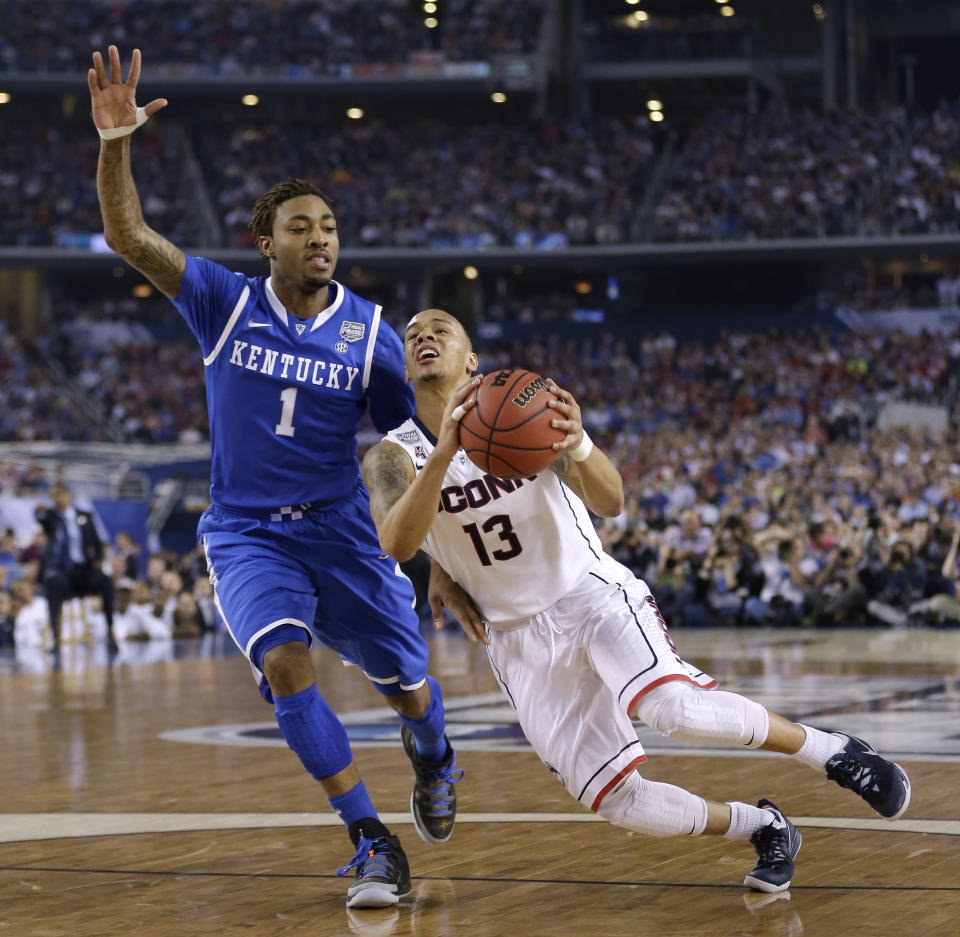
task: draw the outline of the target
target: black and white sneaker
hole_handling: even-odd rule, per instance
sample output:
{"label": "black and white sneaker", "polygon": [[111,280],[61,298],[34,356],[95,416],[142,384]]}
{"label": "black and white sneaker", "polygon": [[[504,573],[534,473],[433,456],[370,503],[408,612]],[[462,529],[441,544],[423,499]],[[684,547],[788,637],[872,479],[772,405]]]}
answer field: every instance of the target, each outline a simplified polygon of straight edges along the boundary
{"label": "black and white sneaker", "polygon": [[745,877],[744,885],[758,891],[767,892],[785,891],[790,886],[794,868],[794,860],[802,844],[801,834],[773,803],[762,798],[758,803],[758,807],[769,810],[774,816],[773,822],[757,830],[750,838],[758,856],[758,862],[752,871]]}
{"label": "black and white sneaker", "polygon": [[347,908],[375,908],[396,905],[400,898],[411,892],[411,885],[408,861],[397,836],[388,835],[371,839],[361,837],[357,846],[357,852],[347,866],[337,869],[337,876],[346,876],[351,870],[355,870],[355,881],[347,891]]}
{"label": "black and white sneaker", "polygon": [[836,736],[846,740],[844,747],[826,762],[826,772],[827,778],[856,793],[862,798],[881,816],[890,820],[897,820],[906,810],[911,800],[911,786],[908,776],[901,766],[883,758],[867,743],[861,739],[834,731]]}
{"label": "black and white sneaker", "polygon": [[401,736],[404,749],[414,768],[416,777],[411,799],[411,811],[418,834],[424,841],[433,844],[441,844],[449,840],[453,831],[457,807],[454,785],[464,777],[463,769],[456,769],[455,751],[447,741],[447,757],[440,765],[434,765],[424,760],[417,751],[414,736],[406,726],[401,725]]}

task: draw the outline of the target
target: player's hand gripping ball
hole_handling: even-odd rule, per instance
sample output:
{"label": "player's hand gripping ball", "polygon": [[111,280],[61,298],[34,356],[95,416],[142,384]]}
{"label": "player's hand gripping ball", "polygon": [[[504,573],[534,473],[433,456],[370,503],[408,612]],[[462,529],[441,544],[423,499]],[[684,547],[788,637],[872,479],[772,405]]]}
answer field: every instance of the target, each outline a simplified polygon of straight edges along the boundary
{"label": "player's hand gripping ball", "polygon": [[459,424],[459,442],[466,454],[483,471],[502,478],[509,478],[535,475],[547,468],[559,454],[551,446],[565,438],[565,432],[551,425],[551,421],[561,415],[549,406],[549,402],[558,398],[549,389],[545,379],[533,372],[522,369],[501,369],[486,375],[475,391],[476,405],[465,413]]}

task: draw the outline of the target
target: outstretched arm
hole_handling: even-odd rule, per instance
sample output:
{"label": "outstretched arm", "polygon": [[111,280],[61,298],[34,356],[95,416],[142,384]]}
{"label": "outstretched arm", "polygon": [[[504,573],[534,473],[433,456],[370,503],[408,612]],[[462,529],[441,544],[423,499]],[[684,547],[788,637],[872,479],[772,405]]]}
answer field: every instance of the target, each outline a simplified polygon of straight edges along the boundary
{"label": "outstretched arm", "polygon": [[[97,174],[97,188],[107,244],[149,279],[158,289],[171,298],[177,295],[187,260],[182,251],[147,225],[144,221],[140,202],[132,176],[130,154],[130,134],[114,139],[102,139]],[[110,69],[109,77],[100,52],[93,52],[94,67],[88,71],[93,120],[100,132],[137,125],[136,87],[139,79],[141,58],[139,50],[134,49],[127,82],[123,82],[119,54],[116,46],[111,45],[108,50]],[[145,105],[144,112],[148,118],[167,104],[166,99],[158,98]]]}
{"label": "outstretched arm", "polygon": [[557,417],[552,421],[554,426],[567,432],[566,438],[553,445],[559,454],[550,468],[579,495],[589,509],[599,516],[618,516],[624,508],[624,498],[622,478],[607,456],[594,445],[583,461],[575,461],[571,453],[575,454],[584,439],[581,411],[576,401],[569,392],[558,387],[552,380],[548,380],[549,389],[559,398],[550,404],[557,412]]}

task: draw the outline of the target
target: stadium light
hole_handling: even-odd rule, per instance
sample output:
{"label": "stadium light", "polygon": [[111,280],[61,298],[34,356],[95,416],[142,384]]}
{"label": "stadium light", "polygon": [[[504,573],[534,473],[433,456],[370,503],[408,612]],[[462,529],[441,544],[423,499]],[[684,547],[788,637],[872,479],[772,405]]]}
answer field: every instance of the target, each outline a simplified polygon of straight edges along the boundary
{"label": "stadium light", "polygon": [[4,91],[0,93],[0,104],[10,103],[11,97],[9,92]]}
{"label": "stadium light", "polygon": [[720,12],[722,16],[727,17],[731,17],[735,15],[735,11],[733,7],[728,5],[720,7]]}
{"label": "stadium light", "polygon": [[504,103],[507,99],[507,95],[502,92],[493,92],[491,95],[491,100],[495,103]]}
{"label": "stadium light", "polygon": [[243,95],[241,99],[242,104],[246,106],[257,106],[259,103],[259,97],[255,94],[249,93]]}
{"label": "stadium light", "polygon": [[663,106],[661,101],[656,99],[651,99],[646,102],[646,106],[649,111],[663,111]]}
{"label": "stadium light", "polygon": [[637,5],[640,1],[641,0],[626,0],[627,5]]}
{"label": "stadium light", "polygon": [[150,297],[154,292],[153,287],[148,283],[137,283],[132,290],[132,295],[137,298],[141,299]]}
{"label": "stadium light", "polygon": [[658,123],[664,121],[664,115],[662,111],[651,111],[649,114],[649,119],[654,122]]}
{"label": "stadium light", "polygon": [[465,266],[463,273],[466,279],[471,280],[475,280],[478,276],[478,271],[476,267],[471,265],[466,267]]}
{"label": "stadium light", "polygon": [[424,22],[425,27],[431,29],[435,28],[438,24],[437,19],[431,16],[425,19]]}
{"label": "stadium light", "polygon": [[364,116],[364,112],[362,108],[356,107],[351,107],[347,109],[346,114],[347,117],[355,120],[360,119]]}
{"label": "stadium light", "polygon": [[645,22],[649,20],[649,15],[646,11],[642,10],[638,10],[633,14],[636,21],[639,22]]}
{"label": "stadium light", "polygon": [[430,14],[434,14],[437,10],[437,5],[432,2],[425,2],[423,5],[423,9],[425,13]]}

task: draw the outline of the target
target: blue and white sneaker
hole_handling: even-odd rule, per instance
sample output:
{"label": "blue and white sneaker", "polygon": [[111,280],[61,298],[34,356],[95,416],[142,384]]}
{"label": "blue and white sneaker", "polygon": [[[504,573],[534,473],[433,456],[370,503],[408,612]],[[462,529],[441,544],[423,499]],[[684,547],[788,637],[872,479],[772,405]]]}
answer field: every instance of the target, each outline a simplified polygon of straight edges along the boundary
{"label": "blue and white sneaker", "polygon": [[412,891],[408,861],[397,837],[390,835],[370,839],[361,837],[357,846],[357,851],[350,863],[336,871],[337,876],[346,876],[351,870],[355,870],[355,881],[347,891],[347,908],[376,908],[396,905],[400,898]]}
{"label": "blue and white sneaker", "polygon": [[758,891],[767,892],[780,892],[789,888],[794,870],[794,860],[802,844],[801,834],[773,803],[762,798],[758,803],[758,807],[769,810],[774,816],[773,822],[757,830],[750,838],[758,856],[758,862],[752,871],[745,877],[744,885]]}
{"label": "blue and white sneaker", "polygon": [[901,766],[883,758],[863,739],[837,732],[831,733],[846,741],[844,747],[826,762],[826,772],[827,778],[856,793],[881,816],[890,820],[895,820],[902,816],[909,805],[911,797],[911,786],[908,776]]}

